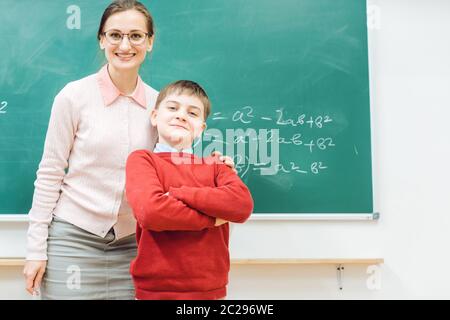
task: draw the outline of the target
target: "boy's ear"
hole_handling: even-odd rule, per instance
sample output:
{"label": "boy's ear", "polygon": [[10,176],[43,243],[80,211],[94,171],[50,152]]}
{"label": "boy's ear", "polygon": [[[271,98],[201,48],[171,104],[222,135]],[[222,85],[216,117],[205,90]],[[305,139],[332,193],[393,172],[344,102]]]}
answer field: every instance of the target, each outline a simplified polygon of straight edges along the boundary
{"label": "boy's ear", "polygon": [[157,109],[153,109],[151,113],[150,120],[151,120],[151,124],[155,127],[157,126],[156,117],[157,119]]}
{"label": "boy's ear", "polygon": [[199,132],[198,132],[196,137],[194,138],[199,138],[207,127],[207,126],[206,122],[203,122],[202,126]]}

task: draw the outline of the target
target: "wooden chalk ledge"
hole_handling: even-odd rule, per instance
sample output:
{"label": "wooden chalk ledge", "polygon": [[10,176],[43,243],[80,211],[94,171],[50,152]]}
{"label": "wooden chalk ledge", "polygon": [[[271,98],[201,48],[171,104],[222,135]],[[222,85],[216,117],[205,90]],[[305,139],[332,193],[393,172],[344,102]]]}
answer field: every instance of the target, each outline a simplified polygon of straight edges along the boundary
{"label": "wooden chalk ledge", "polygon": [[[236,265],[261,265],[284,264],[298,264],[305,265],[330,264],[334,265],[353,264],[364,264],[369,265],[376,264],[380,264],[384,263],[384,259],[380,258],[370,259],[274,259],[276,258],[268,259],[261,258],[249,259],[241,259],[237,258],[231,260],[231,264]],[[26,260],[22,258],[0,258],[0,266],[23,266]]]}
{"label": "wooden chalk ledge", "polygon": [[25,263],[25,259],[17,258],[0,258],[0,266],[24,266]]}
{"label": "wooden chalk ledge", "polygon": [[269,259],[257,258],[255,259],[232,259],[231,263],[237,265],[243,265],[250,264],[248,265],[257,264],[307,264],[330,264],[334,265],[345,264],[365,264],[369,265],[376,264],[380,264],[384,263],[384,259],[380,258],[375,258],[371,259],[367,258],[363,259],[342,259],[338,258],[332,259],[279,259],[273,258]]}

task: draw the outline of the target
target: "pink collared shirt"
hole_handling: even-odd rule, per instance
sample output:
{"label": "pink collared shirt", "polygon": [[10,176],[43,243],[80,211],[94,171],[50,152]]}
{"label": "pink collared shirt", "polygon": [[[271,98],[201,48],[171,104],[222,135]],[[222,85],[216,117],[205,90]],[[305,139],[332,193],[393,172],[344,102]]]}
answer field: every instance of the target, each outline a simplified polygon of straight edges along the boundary
{"label": "pink collared shirt", "polygon": [[128,155],[133,151],[140,149],[153,149],[157,138],[157,132],[150,122],[150,113],[155,104],[158,92],[143,82],[139,76],[135,91],[129,96],[124,96],[113,84],[105,65],[99,72],[68,84],[61,90],[55,98],[52,109],[42,157],[37,174],[32,206],[29,215],[29,221],[27,252],[27,260],[47,260],[47,248],[48,228],[54,215],[103,238],[113,226],[118,239],[135,233],[135,220],[125,197],[125,166]]}

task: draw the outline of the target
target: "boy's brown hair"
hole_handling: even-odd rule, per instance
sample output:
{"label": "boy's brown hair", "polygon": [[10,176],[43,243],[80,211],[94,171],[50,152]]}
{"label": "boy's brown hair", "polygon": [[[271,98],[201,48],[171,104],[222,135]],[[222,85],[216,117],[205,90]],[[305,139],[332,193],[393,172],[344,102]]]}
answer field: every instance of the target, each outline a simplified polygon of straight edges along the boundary
{"label": "boy's brown hair", "polygon": [[205,122],[211,111],[211,104],[209,99],[204,89],[197,83],[193,81],[187,80],[180,80],[169,84],[160,91],[156,102],[155,109],[159,108],[159,104],[169,95],[172,94],[177,94],[182,95],[180,94],[192,95],[198,98],[202,103],[204,107],[204,118]]}

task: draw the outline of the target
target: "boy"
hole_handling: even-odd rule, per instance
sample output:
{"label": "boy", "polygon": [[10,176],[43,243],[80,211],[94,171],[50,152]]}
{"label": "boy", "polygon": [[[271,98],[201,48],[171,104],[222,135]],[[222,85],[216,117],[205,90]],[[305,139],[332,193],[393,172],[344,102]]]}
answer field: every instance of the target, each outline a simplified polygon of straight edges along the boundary
{"label": "boy", "polygon": [[228,242],[229,238],[229,228],[228,221],[241,223],[248,219],[253,209],[253,201],[249,190],[232,169],[210,157],[202,159],[192,154],[192,144],[195,138],[199,137],[206,127],[205,121],[210,112],[210,102],[204,90],[195,82],[182,80],[172,83],[160,92],[151,116],[151,124],[157,127],[159,139],[154,151],[140,150],[133,152],[128,158],[126,168],[126,195],[137,221],[137,230],[138,254],[131,264],[130,270],[135,284],[137,299],[220,299],[226,297],[226,286],[228,282],[229,262]]}

